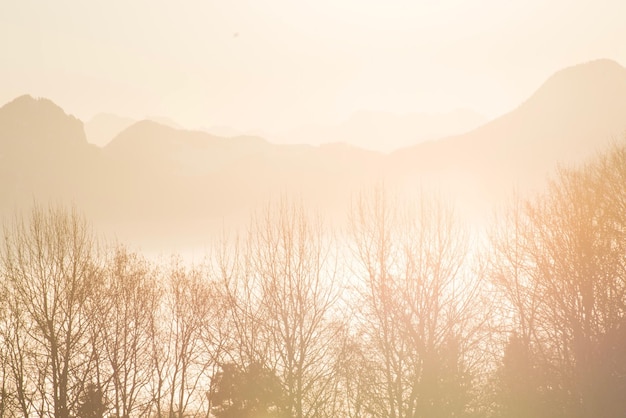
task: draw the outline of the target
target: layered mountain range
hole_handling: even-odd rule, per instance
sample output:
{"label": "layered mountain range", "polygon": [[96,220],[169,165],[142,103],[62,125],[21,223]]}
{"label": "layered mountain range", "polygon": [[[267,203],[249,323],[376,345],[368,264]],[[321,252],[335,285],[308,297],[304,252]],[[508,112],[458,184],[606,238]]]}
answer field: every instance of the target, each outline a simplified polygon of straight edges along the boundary
{"label": "layered mountain range", "polygon": [[361,190],[382,181],[391,189],[416,190],[429,185],[458,199],[457,205],[476,211],[486,210],[502,200],[514,187],[531,190],[540,186],[557,165],[576,164],[604,149],[612,141],[622,141],[626,128],[626,69],[613,61],[599,60],[564,69],[553,75],[517,109],[464,134],[422,143],[387,154],[368,151],[340,143],[317,146],[273,144],[262,138],[250,136],[220,137],[205,132],[184,130],[150,120],[132,123],[116,136],[101,147],[88,143],[83,123],[47,99],[22,96],[0,107],[0,215],[7,216],[35,202],[72,203],[85,213],[98,230],[141,245],[165,242],[178,246],[195,246],[220,228],[247,220],[251,212],[284,195],[295,195],[316,209],[333,214],[345,213],[352,197]]}

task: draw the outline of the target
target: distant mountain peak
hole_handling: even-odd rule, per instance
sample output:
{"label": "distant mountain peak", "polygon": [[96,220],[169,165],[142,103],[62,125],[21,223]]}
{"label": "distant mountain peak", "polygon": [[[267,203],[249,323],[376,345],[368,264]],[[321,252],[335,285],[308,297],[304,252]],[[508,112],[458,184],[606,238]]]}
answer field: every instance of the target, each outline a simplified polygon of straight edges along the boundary
{"label": "distant mountain peak", "polygon": [[129,117],[120,116],[113,113],[100,113],[92,117],[89,121],[85,123],[85,129],[87,136],[89,142],[102,147],[106,145],[119,134],[128,128],[143,120],[155,121],[159,126],[163,126],[178,130],[183,130],[183,127],[168,117],[158,116],[151,116],[144,119],[137,120]]}
{"label": "distant mountain peak", "polygon": [[12,104],[14,105],[20,103],[30,103],[42,101],[52,103],[52,101],[46,98],[38,97],[33,97],[32,95],[28,94],[24,94],[22,95],[17,97],[11,101],[4,106]]}
{"label": "distant mountain peak", "polygon": [[147,153],[172,152],[171,147],[175,145],[178,130],[149,119],[144,119],[133,123],[117,134],[105,147],[107,150],[127,150],[132,149],[138,153]]}
{"label": "distant mountain peak", "polygon": [[30,111],[43,112],[48,112],[52,114],[59,115],[68,116],[62,108],[49,99],[41,97],[34,97],[28,94],[24,94],[5,104],[0,110],[3,112],[26,112]]}
{"label": "distant mountain peak", "polygon": [[606,59],[599,59],[568,67],[558,71],[546,80],[543,87],[559,83],[577,83],[592,84],[596,85],[600,83],[613,82],[617,79],[622,79],[626,78],[626,69],[614,60]]}
{"label": "distant mountain peak", "polygon": [[580,75],[585,73],[589,75],[596,75],[603,72],[624,72],[626,69],[615,60],[605,58],[601,58],[570,66],[557,71],[551,78],[562,76],[564,75],[576,73]]}
{"label": "distant mountain peak", "polygon": [[156,121],[149,119],[143,119],[135,122],[128,127],[122,132],[127,131],[133,131],[154,130],[161,130],[170,132],[178,130],[178,129]]}
{"label": "distant mountain peak", "polygon": [[[567,165],[580,163],[606,147],[612,140],[622,137],[626,131],[626,69],[616,62],[608,59],[600,59],[568,67],[553,74],[523,103],[515,109],[468,133],[417,146],[395,154],[396,158],[403,159],[407,167],[418,166],[435,171],[453,167],[461,167],[496,188],[509,186],[508,180],[535,186],[541,183],[557,163]],[[495,169],[500,170],[500,178],[491,178]]]}
{"label": "distant mountain peak", "polygon": [[599,59],[568,67],[558,71],[548,78],[541,86],[522,106],[539,102],[545,105],[553,101],[555,106],[563,107],[569,103],[587,104],[613,95],[616,89],[626,88],[626,69],[615,61],[608,59]]}
{"label": "distant mountain peak", "polygon": [[9,106],[13,106],[26,105],[30,103],[32,103],[43,100],[45,101],[49,101],[48,99],[42,98],[35,98],[31,95],[29,94],[25,94],[17,97],[3,106],[3,108]]}
{"label": "distant mountain peak", "polygon": [[50,148],[83,145],[87,143],[82,122],[74,116],[66,114],[64,110],[49,99],[43,98],[35,98],[30,95],[22,95],[0,107],[0,146],[19,147],[23,146],[41,148]]}

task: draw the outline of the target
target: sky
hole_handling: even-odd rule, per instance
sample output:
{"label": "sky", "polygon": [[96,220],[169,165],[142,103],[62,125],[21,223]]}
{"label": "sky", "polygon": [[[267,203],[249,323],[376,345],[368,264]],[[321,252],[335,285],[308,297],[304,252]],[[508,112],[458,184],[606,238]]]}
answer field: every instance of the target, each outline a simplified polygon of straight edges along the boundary
{"label": "sky", "polygon": [[189,128],[224,126],[245,131],[277,132],[304,125],[335,123],[361,109],[402,114],[413,112],[446,112],[463,107],[493,118],[514,109],[558,69],[599,58],[610,58],[625,66],[626,4],[623,0],[237,0],[186,0],[179,2],[155,0],[39,0],[5,0],[0,3],[0,102],[5,103],[22,94],[48,98],[84,121],[103,111],[127,117],[166,116]]}

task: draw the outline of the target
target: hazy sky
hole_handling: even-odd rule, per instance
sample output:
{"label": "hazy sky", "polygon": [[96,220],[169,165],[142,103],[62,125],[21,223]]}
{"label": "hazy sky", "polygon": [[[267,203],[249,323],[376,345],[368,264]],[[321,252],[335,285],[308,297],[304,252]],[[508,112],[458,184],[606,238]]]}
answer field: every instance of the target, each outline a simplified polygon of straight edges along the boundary
{"label": "hazy sky", "polygon": [[352,112],[363,109],[404,113],[415,111],[447,111],[457,108],[471,108],[487,116],[496,116],[514,108],[557,69],[597,58],[610,58],[626,64],[626,2],[622,0],[266,0],[184,0],[179,2],[154,0],[40,0],[4,0],[0,2],[0,101],[4,103],[23,93],[47,97],[85,121],[100,111],[138,118],[150,115],[166,115],[188,127],[223,125],[245,130],[258,129],[270,132],[310,123],[324,123],[347,117]]}

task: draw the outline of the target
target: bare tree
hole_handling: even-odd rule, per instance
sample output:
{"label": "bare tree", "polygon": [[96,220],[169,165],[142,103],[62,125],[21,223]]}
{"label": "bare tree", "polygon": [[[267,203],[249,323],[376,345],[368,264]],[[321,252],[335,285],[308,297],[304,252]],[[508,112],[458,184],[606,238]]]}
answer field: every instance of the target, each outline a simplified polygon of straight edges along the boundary
{"label": "bare tree", "polygon": [[479,280],[468,268],[468,235],[458,224],[449,207],[435,199],[422,199],[415,209],[402,213],[395,209],[383,188],[377,188],[368,196],[361,196],[355,205],[351,219],[354,254],[360,262],[360,269],[354,273],[363,280],[360,315],[363,339],[369,358],[373,359],[375,381],[370,382],[370,398],[365,410],[368,416],[380,416],[394,418],[428,416],[458,416],[464,413],[468,405],[472,373],[471,353],[477,349],[478,331],[482,325],[478,300]]}
{"label": "bare tree", "polygon": [[197,413],[206,400],[205,391],[209,381],[209,372],[213,363],[212,353],[204,351],[205,346],[202,341],[203,333],[211,319],[215,301],[217,297],[213,284],[207,280],[207,275],[199,267],[186,268],[179,259],[174,259],[167,273],[166,292],[163,307],[164,320],[161,325],[160,337],[154,342],[162,345],[165,351],[155,358],[160,391],[158,392],[159,404],[164,400],[168,417],[183,417],[190,406]]}
{"label": "bare tree", "polygon": [[[498,281],[514,311],[515,329],[532,356],[532,361],[548,372],[538,377],[538,389],[545,398],[543,402],[559,406],[549,416],[621,416],[625,410],[616,397],[610,397],[611,387],[625,387],[621,375],[625,365],[614,350],[626,349],[626,343],[616,343],[615,336],[621,335],[626,319],[626,213],[625,209],[626,191],[624,169],[624,147],[615,149],[580,169],[561,170],[544,194],[526,202],[524,208],[515,215],[525,227],[509,231],[497,245],[500,251]],[[613,365],[608,368],[606,363],[611,357]],[[520,244],[513,248],[510,243]]]}
{"label": "bare tree", "polygon": [[[24,391],[36,385],[41,406],[38,413],[52,413],[59,418],[67,418],[75,408],[82,384],[91,367],[91,354],[87,347],[88,326],[94,315],[90,308],[91,297],[100,283],[100,274],[95,256],[95,240],[85,221],[76,211],[50,207],[45,209],[36,205],[29,218],[17,217],[12,226],[5,228],[5,245],[1,260],[2,269],[14,300],[13,304],[15,324],[23,327],[25,334],[17,330],[18,334],[29,340],[23,344],[13,338],[16,356],[29,355],[36,367],[34,376],[39,376],[37,382],[24,382]],[[16,364],[16,368],[25,366],[23,357]],[[31,409],[27,402],[22,402],[22,409]],[[36,402],[30,399],[31,406]],[[16,377],[22,372],[16,371]],[[27,343],[30,347],[25,351]]]}
{"label": "bare tree", "polygon": [[252,226],[251,254],[254,272],[258,275],[265,315],[264,322],[270,334],[276,363],[284,384],[290,415],[298,418],[322,416],[329,400],[332,374],[332,345],[326,344],[335,338],[338,330],[331,315],[338,299],[336,284],[336,270],[325,242],[324,230],[319,220],[311,219],[301,206],[282,201],[272,213],[269,209],[263,218]]}
{"label": "bare tree", "polygon": [[494,340],[499,340],[498,346],[502,351],[495,356],[502,361],[494,376],[496,407],[495,415],[510,417],[541,416],[542,411],[550,414],[542,399],[539,377],[541,351],[536,342],[536,333],[542,295],[538,283],[532,278],[531,265],[527,248],[532,235],[529,231],[532,227],[524,209],[525,202],[516,194],[501,216],[497,217],[490,235],[491,251],[489,273],[494,289],[493,298],[498,301],[497,306],[498,320],[492,327]]}
{"label": "bare tree", "polygon": [[98,318],[94,323],[94,351],[97,352],[99,371],[96,381],[104,387],[113,412],[118,417],[127,417],[137,414],[141,415],[150,407],[148,386],[152,378],[152,344],[150,327],[159,308],[161,294],[155,270],[146,260],[137,254],[131,252],[119,245],[114,251],[104,270],[104,282],[101,292]]}
{"label": "bare tree", "polygon": [[228,263],[221,262],[226,277],[225,284],[232,317],[230,321],[235,331],[232,357],[243,369],[249,364],[259,363],[276,374],[282,383],[286,399],[284,409],[288,416],[298,417],[331,416],[334,381],[334,346],[327,343],[334,340],[340,331],[336,315],[338,295],[335,279],[336,270],[324,229],[319,221],[307,215],[302,206],[284,200],[275,206],[271,206],[260,216],[254,218],[244,247],[239,247],[235,268],[226,268]]}
{"label": "bare tree", "polygon": [[36,399],[36,379],[38,374],[35,362],[33,341],[28,337],[28,329],[29,325],[25,322],[23,310],[12,288],[8,282],[3,282],[0,290],[2,303],[2,310],[0,318],[0,335],[2,359],[2,416],[11,416],[18,413],[26,417],[36,411],[34,403]]}

